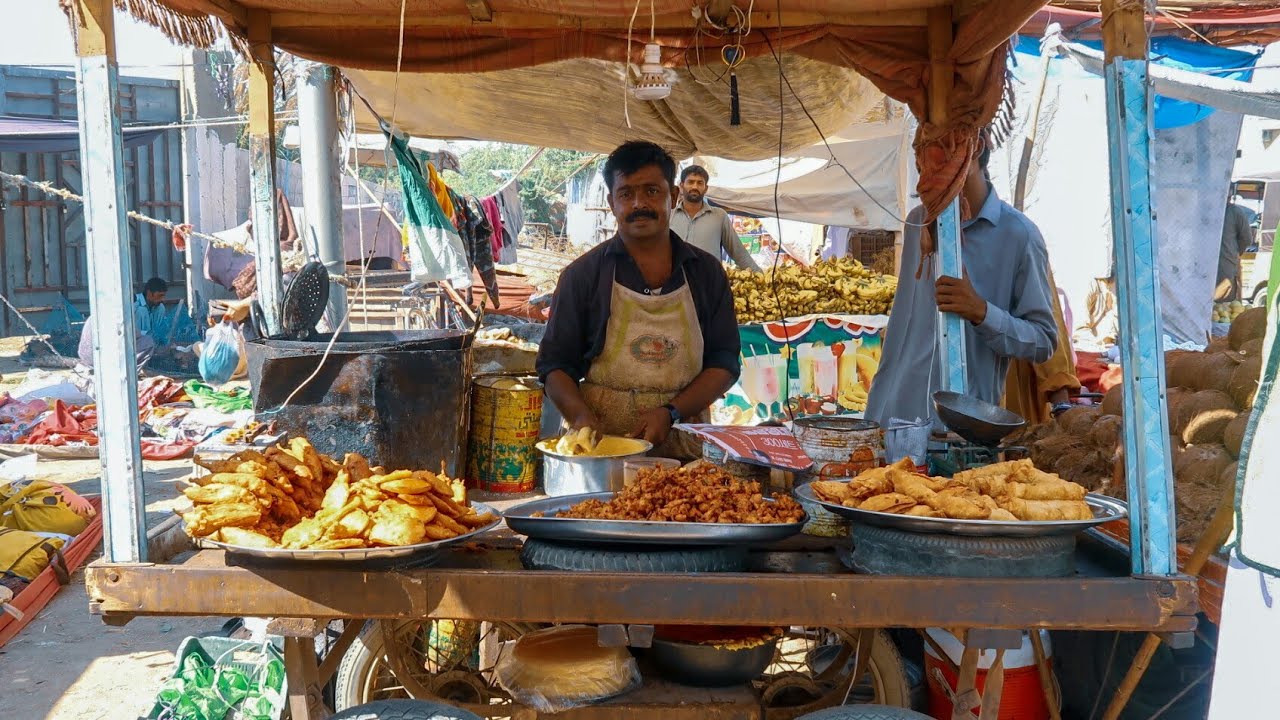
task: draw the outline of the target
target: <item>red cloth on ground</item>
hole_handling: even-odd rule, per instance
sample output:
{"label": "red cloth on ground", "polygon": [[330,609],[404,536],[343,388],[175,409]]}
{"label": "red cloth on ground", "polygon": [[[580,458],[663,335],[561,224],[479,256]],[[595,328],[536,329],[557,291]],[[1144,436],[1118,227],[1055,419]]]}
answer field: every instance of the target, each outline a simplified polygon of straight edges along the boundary
{"label": "red cloth on ground", "polygon": [[141,440],[141,454],[144,460],[173,460],[191,456],[196,443],[189,441],[166,443],[155,440]]}
{"label": "red cloth on ground", "polygon": [[62,446],[74,442],[83,442],[89,445],[98,445],[98,438],[95,432],[97,424],[96,410],[92,405],[74,409],[58,399],[51,413],[43,420],[32,428],[28,434],[20,440],[20,444]]}

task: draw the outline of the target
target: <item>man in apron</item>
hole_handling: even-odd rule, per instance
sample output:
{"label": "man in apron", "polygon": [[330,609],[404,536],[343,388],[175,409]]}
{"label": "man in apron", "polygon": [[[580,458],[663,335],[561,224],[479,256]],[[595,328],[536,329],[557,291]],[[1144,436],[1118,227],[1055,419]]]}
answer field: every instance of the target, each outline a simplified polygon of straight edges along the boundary
{"label": "man in apron", "polygon": [[655,445],[654,455],[684,459],[700,457],[700,448],[687,434],[671,431],[675,422],[704,422],[709,405],[731,387],[740,373],[740,344],[729,284],[720,260],[689,244],[670,230],[669,221],[679,199],[675,161],[659,145],[635,140],[622,145],[609,156],[604,169],[610,207],[617,220],[618,234],[573,262],[562,272],[551,307],[551,314],[537,360],[537,370],[548,395],[571,428],[590,427],[603,434],[644,438]]}

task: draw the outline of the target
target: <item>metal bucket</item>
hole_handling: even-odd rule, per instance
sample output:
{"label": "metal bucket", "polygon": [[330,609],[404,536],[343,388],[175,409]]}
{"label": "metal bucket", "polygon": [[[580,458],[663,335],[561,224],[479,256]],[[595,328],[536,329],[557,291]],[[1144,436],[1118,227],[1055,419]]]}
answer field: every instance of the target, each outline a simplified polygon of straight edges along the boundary
{"label": "metal bucket", "polygon": [[486,376],[477,379],[472,385],[468,442],[467,479],[477,483],[481,490],[502,493],[524,493],[534,491],[537,482],[538,454],[535,447],[540,435],[543,400],[542,384],[535,378],[514,376]]}
{"label": "metal bucket", "polygon": [[[796,475],[796,485],[802,485],[817,479],[846,479],[882,464],[884,456],[883,433],[879,425],[872,421],[854,418],[821,416],[796,418],[793,425],[793,432],[803,450],[813,462],[811,470]],[[848,521],[829,512],[820,506],[801,500],[810,518],[803,531],[807,534],[829,537],[848,535]]]}
{"label": "metal bucket", "polygon": [[[447,472],[455,477],[461,470],[472,335],[457,331],[418,330],[342,332],[324,357],[331,335],[321,335],[310,341],[260,339],[245,343],[255,410],[264,419],[275,420],[281,431],[309,438],[319,451],[339,457],[354,451],[389,469],[439,469],[443,461]],[[287,407],[280,407],[295,392]]]}
{"label": "metal bucket", "polygon": [[538,447],[543,456],[544,493],[551,497],[598,492],[617,492],[623,489],[625,482],[624,461],[644,457],[653,445],[643,441],[643,451],[624,455],[600,457],[586,456],[564,456]]}

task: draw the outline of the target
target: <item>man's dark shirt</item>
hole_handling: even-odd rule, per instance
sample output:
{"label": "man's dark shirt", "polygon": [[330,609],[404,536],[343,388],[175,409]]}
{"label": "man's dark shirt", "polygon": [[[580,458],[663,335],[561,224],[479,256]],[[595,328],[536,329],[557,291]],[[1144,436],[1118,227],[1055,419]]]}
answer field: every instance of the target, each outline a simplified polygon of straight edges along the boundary
{"label": "man's dark shirt", "polygon": [[[583,379],[592,361],[602,353],[611,306],[612,285],[615,278],[626,288],[648,295],[650,291],[637,265],[627,252],[621,237],[615,236],[577,259],[563,270],[552,302],[550,319],[536,361],[537,376],[544,382],[553,370],[562,370],[577,382]],[[673,273],[661,290],[663,295],[680,289],[688,280],[704,342],[703,369],[718,368],[726,370],[736,379],[740,372],[740,342],[728,279],[718,259],[680,239],[675,233],[671,233],[673,252]]]}

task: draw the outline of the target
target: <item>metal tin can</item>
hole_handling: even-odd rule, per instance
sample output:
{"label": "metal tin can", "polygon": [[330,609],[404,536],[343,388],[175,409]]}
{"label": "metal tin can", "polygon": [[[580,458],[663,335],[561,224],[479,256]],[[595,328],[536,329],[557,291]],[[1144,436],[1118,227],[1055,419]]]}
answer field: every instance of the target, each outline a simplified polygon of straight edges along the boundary
{"label": "metal tin can", "polygon": [[[802,448],[813,462],[813,466],[808,472],[797,474],[796,485],[804,484],[815,480],[848,479],[866,470],[881,466],[884,458],[883,432],[877,422],[857,418],[825,417],[799,417],[793,423],[793,432]],[[800,501],[811,518],[803,530],[807,534],[829,537],[848,535],[848,521],[833,514],[814,504]]]}
{"label": "metal tin can", "polygon": [[543,399],[542,385],[536,378],[513,376],[485,376],[475,380],[472,387],[470,429],[468,444],[468,478],[485,491],[507,493],[532,492],[537,485],[538,453],[535,447],[540,435]]}

